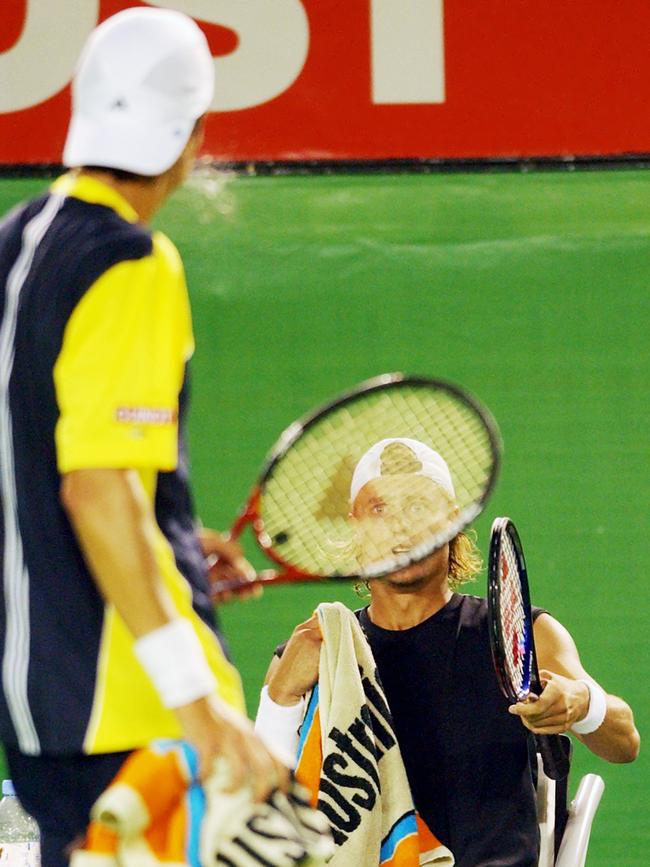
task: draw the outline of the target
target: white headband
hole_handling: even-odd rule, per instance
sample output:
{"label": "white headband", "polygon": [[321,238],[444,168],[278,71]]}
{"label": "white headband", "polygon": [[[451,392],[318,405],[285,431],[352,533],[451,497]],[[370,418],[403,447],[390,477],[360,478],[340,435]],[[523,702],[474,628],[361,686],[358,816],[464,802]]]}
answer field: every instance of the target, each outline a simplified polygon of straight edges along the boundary
{"label": "white headband", "polygon": [[428,477],[442,487],[455,500],[455,492],[449,469],[444,459],[434,450],[417,440],[406,438],[388,438],[375,443],[362,457],[357,464],[353,473],[350,489],[350,500],[354,501],[362,487],[367,483],[382,476],[382,456],[387,446],[394,443],[401,443],[409,449],[420,466],[411,474]]}

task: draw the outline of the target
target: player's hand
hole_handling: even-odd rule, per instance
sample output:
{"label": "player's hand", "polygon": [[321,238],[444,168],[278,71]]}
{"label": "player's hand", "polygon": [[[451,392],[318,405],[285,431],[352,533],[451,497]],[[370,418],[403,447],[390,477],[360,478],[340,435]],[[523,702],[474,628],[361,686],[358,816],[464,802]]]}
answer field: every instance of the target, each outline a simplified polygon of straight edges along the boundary
{"label": "player's hand", "polygon": [[263,590],[261,585],[253,583],[256,577],[255,570],[245,557],[239,544],[215,530],[202,527],[196,531],[205,557],[208,563],[212,580],[232,583],[236,589],[212,595],[213,601],[219,604],[236,599],[241,600],[251,598],[257,598],[262,595]]}
{"label": "player's hand", "polygon": [[543,735],[558,734],[568,731],[573,724],[584,718],[588,710],[590,698],[589,688],[583,683],[542,669],[539,674],[543,689],[539,697],[530,697],[526,700],[510,706],[509,713],[519,716],[524,726],[534,733]]}
{"label": "player's hand", "polygon": [[269,697],[279,705],[295,705],[304,694],[312,688],[318,679],[320,653],[322,638],[317,615],[313,614],[311,618],[295,628],[276,667],[268,682]]}
{"label": "player's hand", "polygon": [[199,763],[199,776],[203,780],[210,776],[217,758],[226,758],[230,772],[230,782],[225,791],[233,792],[245,785],[250,786],[254,800],[260,802],[266,800],[273,790],[279,789],[286,792],[289,785],[289,770],[267,748],[255,734],[252,722],[214,697],[201,699],[176,709],[185,737],[197,751]]}

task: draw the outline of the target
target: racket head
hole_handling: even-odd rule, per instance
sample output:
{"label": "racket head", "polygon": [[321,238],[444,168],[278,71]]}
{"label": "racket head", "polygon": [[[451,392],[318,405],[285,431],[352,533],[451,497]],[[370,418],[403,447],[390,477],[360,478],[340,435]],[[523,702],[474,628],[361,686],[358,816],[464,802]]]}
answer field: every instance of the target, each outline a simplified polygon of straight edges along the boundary
{"label": "racket head", "polygon": [[[393,372],[368,380],[288,426],[269,454],[257,482],[254,507],[246,509],[244,520],[251,523],[260,546],[291,580],[334,578],[346,580],[366,580],[386,575],[424,560],[466,528],[480,513],[494,487],[500,466],[501,442],[497,425],[489,412],[478,400],[455,384],[436,379]],[[439,515],[404,541],[387,549],[385,540],[369,555],[367,533],[361,546],[362,525],[367,531],[371,522],[351,516],[350,485],[356,464],[373,445],[387,438],[411,439],[425,444],[445,458],[456,490],[453,504],[436,492],[441,501],[435,508],[445,509],[443,525]],[[413,474],[406,474],[408,486],[413,486]],[[430,480],[415,479],[422,488]],[[358,552],[365,545],[363,558]]]}
{"label": "racket head", "polygon": [[488,615],[491,649],[494,666],[502,692],[512,703],[523,700],[530,694],[535,664],[532,614],[526,565],[521,541],[514,523],[507,516],[494,519],[491,530],[488,564]]}

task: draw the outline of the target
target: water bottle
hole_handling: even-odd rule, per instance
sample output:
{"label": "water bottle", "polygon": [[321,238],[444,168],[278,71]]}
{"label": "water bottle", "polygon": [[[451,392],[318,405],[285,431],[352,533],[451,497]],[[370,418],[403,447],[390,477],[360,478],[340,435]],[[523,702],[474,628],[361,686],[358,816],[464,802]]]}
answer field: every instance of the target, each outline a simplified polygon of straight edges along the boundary
{"label": "water bottle", "polygon": [[16,796],[12,780],[2,780],[2,799],[0,803],[0,867],[40,867],[40,838],[38,826],[35,820],[25,812]]}

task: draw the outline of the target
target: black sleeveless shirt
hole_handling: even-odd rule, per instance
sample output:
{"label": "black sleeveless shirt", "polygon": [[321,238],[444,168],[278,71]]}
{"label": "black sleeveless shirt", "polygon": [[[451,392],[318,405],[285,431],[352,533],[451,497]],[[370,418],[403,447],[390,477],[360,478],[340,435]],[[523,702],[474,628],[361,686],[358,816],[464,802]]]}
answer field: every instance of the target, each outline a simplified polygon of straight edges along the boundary
{"label": "black sleeveless shirt", "polygon": [[[499,689],[491,659],[486,600],[475,596],[455,594],[441,610],[411,629],[398,631],[382,629],[371,622],[365,608],[355,612],[370,644],[392,716],[416,808],[439,839],[453,851],[456,867],[537,867],[539,844],[534,778],[536,774],[534,740],[518,719],[507,712],[508,703]],[[546,610],[533,607],[533,620]],[[277,647],[276,654],[281,657],[287,642]]]}
{"label": "black sleeveless shirt", "polygon": [[[372,650],[393,718],[416,808],[439,839],[451,849],[459,867],[536,867],[539,841],[531,757],[534,753],[533,741],[519,720],[507,712],[508,704],[499,689],[491,660],[486,599],[455,593],[447,605],[417,626],[403,631],[386,630],[371,623],[365,608],[356,613]],[[544,610],[534,609],[534,618]]]}

